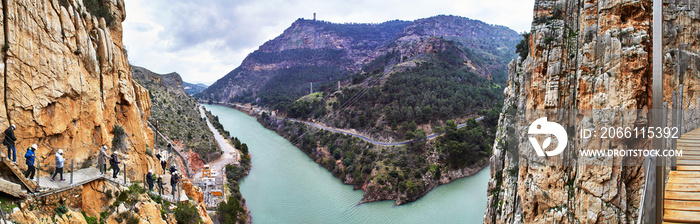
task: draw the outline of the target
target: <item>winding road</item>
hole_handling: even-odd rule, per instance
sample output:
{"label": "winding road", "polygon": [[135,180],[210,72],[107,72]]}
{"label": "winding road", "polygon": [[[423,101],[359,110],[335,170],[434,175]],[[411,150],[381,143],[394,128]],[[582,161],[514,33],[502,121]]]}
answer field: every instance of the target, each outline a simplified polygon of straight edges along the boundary
{"label": "winding road", "polygon": [[[385,142],[379,142],[371,139],[365,136],[337,129],[335,129],[319,125],[315,123],[304,121],[297,120],[292,118],[287,119],[292,121],[306,124],[318,128],[336,133],[340,133],[342,134],[349,135],[360,138],[364,140],[373,144],[384,146],[396,146],[409,144],[415,141],[420,140],[425,140],[423,139],[416,139],[393,143]],[[446,133],[445,132],[437,133],[429,135],[424,139],[432,139],[440,136]],[[464,123],[457,126],[458,129],[464,127],[468,123]],[[483,120],[484,118],[483,116],[476,119],[477,122]]]}
{"label": "winding road", "polygon": [[[215,139],[224,153],[222,155],[218,160],[210,163],[209,164],[212,170],[216,170],[219,174],[218,175],[223,174],[223,168],[228,164],[236,164],[240,160],[240,156],[238,152],[228,141],[213,125],[206,116],[203,108],[199,106],[200,115],[207,121],[207,125],[214,134]],[[202,176],[202,171],[200,170],[195,173],[194,179],[199,180]]]}
{"label": "winding road", "polygon": [[[433,139],[442,135],[446,132],[437,133],[429,135],[424,139],[416,139],[399,142],[394,143],[388,142],[379,142],[371,139],[365,136],[338,129],[322,126],[315,123],[304,121],[297,120],[292,118],[288,118],[278,117],[279,118],[288,120],[313,126],[314,127],[329,131],[336,133],[339,133],[352,136],[357,137],[373,144],[384,146],[396,146],[409,144],[417,140]],[[247,106],[235,103],[231,103],[213,102],[221,105],[247,108],[251,106]],[[463,128],[468,123],[463,123],[459,125],[458,124],[457,128]],[[484,116],[482,116],[478,118],[475,120],[478,122],[484,119]],[[205,101],[200,103],[206,103]]]}

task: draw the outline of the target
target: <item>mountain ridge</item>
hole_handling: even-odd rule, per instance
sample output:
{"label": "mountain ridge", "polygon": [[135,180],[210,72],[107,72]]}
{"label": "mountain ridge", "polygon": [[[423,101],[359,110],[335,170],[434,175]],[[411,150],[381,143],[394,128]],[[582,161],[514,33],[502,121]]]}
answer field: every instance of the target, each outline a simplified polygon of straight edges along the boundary
{"label": "mountain ridge", "polygon": [[[503,26],[490,25],[483,22],[462,17],[440,15],[411,22],[395,20],[376,24],[338,24],[322,21],[298,19],[279,36],[265,43],[246,57],[240,66],[230,72],[201,93],[196,96],[201,99],[225,102],[252,102],[272,107],[281,108],[280,102],[289,102],[301,96],[300,90],[309,89],[309,81],[320,87],[325,84],[334,84],[356,73],[365,73],[364,68],[374,60],[394,50],[401,57],[411,58],[413,52],[395,48],[432,36],[439,36],[458,43],[467,48],[472,60],[478,60],[478,64],[485,64],[487,69],[478,70],[484,75],[498,74],[500,80],[505,80],[506,69],[504,64],[514,58],[513,47],[521,38],[517,33]],[[280,86],[264,86],[271,81],[277,83],[285,79],[286,89],[296,89],[292,95],[289,91],[279,91]],[[493,38],[465,37],[473,34],[482,35],[502,35],[501,39]],[[498,68],[492,68],[492,64],[503,64]],[[490,41],[497,41],[498,43],[491,47]]]}

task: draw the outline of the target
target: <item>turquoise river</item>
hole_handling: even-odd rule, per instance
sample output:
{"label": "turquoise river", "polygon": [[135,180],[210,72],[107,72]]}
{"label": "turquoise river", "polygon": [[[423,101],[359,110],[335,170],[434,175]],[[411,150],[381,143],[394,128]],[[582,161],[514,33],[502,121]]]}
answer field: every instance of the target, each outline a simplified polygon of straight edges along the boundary
{"label": "turquoise river", "polygon": [[252,171],[240,183],[242,194],[251,213],[253,223],[482,223],[486,204],[486,192],[489,175],[488,168],[482,170],[473,176],[456,180],[449,184],[437,187],[417,201],[399,206],[394,206],[394,201],[387,201],[359,204],[363,194],[363,190],[353,190],[352,185],[345,185],[328,171],[315,163],[305,154],[281,136],[261,126],[256,119],[236,110],[221,106],[205,105],[206,109],[218,116],[225,129],[248,145],[252,158]]}

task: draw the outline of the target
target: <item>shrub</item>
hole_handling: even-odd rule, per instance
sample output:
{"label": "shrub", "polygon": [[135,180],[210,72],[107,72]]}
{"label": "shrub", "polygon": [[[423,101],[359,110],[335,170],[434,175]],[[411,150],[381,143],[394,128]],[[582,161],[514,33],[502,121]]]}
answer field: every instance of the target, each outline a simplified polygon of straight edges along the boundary
{"label": "shrub", "polygon": [[127,219],[126,223],[129,224],[139,224],[140,220],[140,219],[136,217],[132,214],[130,212],[130,216]]}
{"label": "shrub", "polygon": [[188,203],[178,203],[177,207],[174,212],[175,218],[178,224],[179,223],[198,223],[202,220],[201,219],[197,210],[194,206]]}
{"label": "shrub", "polygon": [[112,132],[112,133],[114,136],[113,140],[112,141],[112,145],[114,149],[120,149],[124,147],[124,137],[126,136],[126,132],[125,131],[122,127],[118,125],[114,125]]}
{"label": "shrub", "polygon": [[220,223],[236,223],[238,220],[239,203],[237,199],[233,197],[229,197],[228,199],[228,203],[226,202],[221,202],[218,206],[216,210],[218,215],[218,219]]}
{"label": "shrub", "polygon": [[98,224],[98,220],[97,217],[87,216],[85,212],[83,211],[81,212],[86,221],[87,224]]}
{"label": "shrub", "polygon": [[530,33],[529,33],[526,32],[521,34],[523,39],[522,38],[521,42],[516,45],[516,51],[522,59],[523,61],[528,56],[529,52],[529,43]]}
{"label": "shrub", "polygon": [[83,0],[83,4],[86,8],[89,13],[99,18],[104,18],[107,25],[111,26],[115,24],[115,20],[110,9],[108,5],[99,0]]}
{"label": "shrub", "polygon": [[68,211],[68,209],[66,205],[64,204],[62,204],[58,206],[54,209],[56,214],[59,216],[61,216],[67,213]]}

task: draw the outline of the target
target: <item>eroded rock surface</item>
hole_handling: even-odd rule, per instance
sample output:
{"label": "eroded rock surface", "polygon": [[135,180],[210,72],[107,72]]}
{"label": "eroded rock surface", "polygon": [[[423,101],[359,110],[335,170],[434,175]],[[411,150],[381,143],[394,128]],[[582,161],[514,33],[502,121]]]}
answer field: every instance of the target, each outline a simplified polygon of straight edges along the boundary
{"label": "eroded rock surface", "polygon": [[[617,120],[614,126],[633,127],[637,124],[648,125],[646,109],[651,109],[652,61],[652,1],[629,0],[595,1],[536,0],[534,18],[528,42],[529,55],[510,64],[508,87],[504,90],[505,100],[491,162],[491,178],[488,189],[488,204],[484,219],[484,223],[636,223],[645,178],[641,158],[607,158],[583,160],[571,166],[543,166],[525,159],[533,157],[531,150],[521,150],[518,156],[508,151],[509,139],[519,148],[530,147],[526,136],[522,136],[529,124],[521,123],[517,118],[530,109],[615,109],[638,110],[637,116],[627,116]],[[697,35],[699,4],[686,1],[664,2],[664,102],[671,102],[672,93],[683,83],[684,108],[698,106],[698,55],[698,44],[692,36]],[[650,141],[597,140],[583,141],[574,137],[568,143],[590,148],[617,147],[621,149],[649,148]],[[697,127],[697,110],[688,110],[683,124],[688,127]],[[567,120],[586,126],[588,117],[574,118],[559,115],[558,120]],[[577,152],[565,152],[565,156],[577,156]],[[520,130],[518,137],[507,129]],[[637,166],[622,166],[623,162]],[[596,163],[593,167],[584,163]]]}

